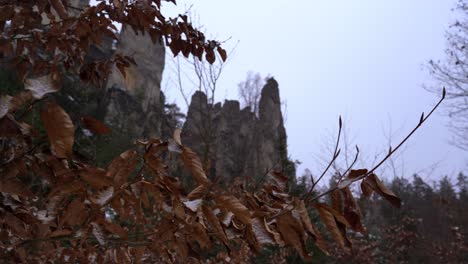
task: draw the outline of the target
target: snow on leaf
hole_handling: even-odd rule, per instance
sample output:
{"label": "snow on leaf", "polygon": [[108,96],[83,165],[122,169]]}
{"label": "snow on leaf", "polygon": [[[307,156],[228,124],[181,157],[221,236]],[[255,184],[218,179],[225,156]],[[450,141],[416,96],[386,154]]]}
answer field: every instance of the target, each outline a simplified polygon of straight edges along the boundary
{"label": "snow on leaf", "polygon": [[185,206],[191,210],[191,211],[195,212],[199,209],[202,204],[203,199],[197,199],[195,200],[183,202]]}
{"label": "snow on leaf", "polygon": [[178,153],[182,153],[182,149],[180,145],[174,140],[173,139],[169,139],[168,142],[168,150],[171,152]]}
{"label": "snow on leaf", "polygon": [[114,193],[114,189],[113,186],[111,186],[106,188],[97,194],[96,197],[94,197],[92,198],[94,203],[96,203],[102,206],[103,205],[107,203],[112,197]]}
{"label": "snow on leaf", "polygon": [[95,237],[99,243],[101,245],[105,245],[106,241],[105,236],[101,228],[97,223],[93,222],[91,224],[93,227],[92,232]]}
{"label": "snow on leaf", "polygon": [[12,97],[7,95],[4,95],[0,96],[0,118],[4,117],[9,111],[10,109],[10,102],[12,98]]}
{"label": "snow on leaf", "polygon": [[235,215],[231,212],[228,212],[223,216],[222,221],[223,225],[227,227],[229,226],[232,220],[232,217]]}
{"label": "snow on leaf", "polygon": [[56,92],[58,91],[58,88],[54,83],[50,75],[45,75],[40,77],[31,79],[26,79],[25,82],[25,89],[29,90],[32,92],[32,96],[36,99],[41,99],[45,95],[49,93]]}
{"label": "snow on leaf", "polygon": [[263,220],[259,218],[253,218],[252,221],[252,225],[251,227],[256,239],[259,244],[275,244],[268,231],[267,231]]}
{"label": "snow on leaf", "polygon": [[232,196],[227,196],[223,195],[216,198],[215,199],[217,203],[220,207],[224,208],[232,212],[236,217],[238,219],[244,224],[249,225],[251,224],[251,213],[246,206],[242,204],[236,197]]}
{"label": "snow on leaf", "polygon": [[343,189],[349,186],[353,181],[352,179],[348,178],[345,179],[339,182],[337,187],[340,189]]}

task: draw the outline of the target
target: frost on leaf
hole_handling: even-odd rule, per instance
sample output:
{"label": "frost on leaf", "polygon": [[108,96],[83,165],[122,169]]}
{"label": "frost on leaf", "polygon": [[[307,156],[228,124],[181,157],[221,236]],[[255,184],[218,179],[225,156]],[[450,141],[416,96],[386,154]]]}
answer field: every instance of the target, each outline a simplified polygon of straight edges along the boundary
{"label": "frost on leaf", "polygon": [[93,222],[91,224],[93,228],[92,227],[92,232],[96,239],[99,243],[101,245],[105,245],[106,241],[105,236],[101,228],[97,223]]}
{"label": "frost on leaf", "polygon": [[7,95],[4,95],[0,96],[0,118],[4,117],[9,111],[10,109],[10,102],[12,98],[12,97]]}
{"label": "frost on leaf", "polygon": [[29,90],[32,92],[32,96],[36,99],[41,99],[45,95],[49,93],[57,92],[58,88],[54,83],[50,75],[46,75],[36,78],[26,79],[24,85],[25,85],[25,89]]}
{"label": "frost on leaf", "polygon": [[195,200],[183,202],[185,206],[191,210],[191,211],[195,212],[199,209],[202,204],[203,200],[201,199],[197,199]]}
{"label": "frost on leaf", "polygon": [[102,206],[103,205],[107,203],[112,197],[114,193],[114,188],[111,186],[110,186],[101,191],[94,197],[93,198],[93,202]]}
{"label": "frost on leaf", "polygon": [[252,230],[258,243],[261,244],[275,244],[270,234],[266,229],[265,224],[263,220],[259,218],[253,218],[252,221]]}

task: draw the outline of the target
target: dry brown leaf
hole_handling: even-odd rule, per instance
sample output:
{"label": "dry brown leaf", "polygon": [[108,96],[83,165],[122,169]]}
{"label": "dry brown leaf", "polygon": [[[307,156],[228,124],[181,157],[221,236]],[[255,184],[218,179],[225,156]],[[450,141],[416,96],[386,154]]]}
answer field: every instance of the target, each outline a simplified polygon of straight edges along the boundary
{"label": "dry brown leaf", "polygon": [[56,11],[59,15],[61,19],[65,19],[68,18],[68,14],[61,0],[52,0],[48,1],[50,2],[52,6]]}
{"label": "dry brown leaf", "polygon": [[188,194],[187,197],[189,200],[193,200],[202,198],[206,193],[209,187],[208,185],[199,185]]}
{"label": "dry brown leaf", "polygon": [[341,193],[339,189],[335,189],[331,194],[331,198],[332,208],[336,210],[337,211],[342,214],[343,212],[343,201]]}
{"label": "dry brown leaf", "polygon": [[80,225],[84,223],[88,214],[83,200],[79,198],[76,198],[68,205],[61,219],[61,226],[66,225],[73,227],[76,225]]}
{"label": "dry brown leaf", "polygon": [[356,170],[351,170],[348,175],[347,177],[351,179],[355,179],[367,173],[369,171],[366,169],[358,169]]}
{"label": "dry brown leaf", "polygon": [[400,208],[401,206],[401,199],[394,193],[384,185],[382,181],[374,174],[372,174],[367,177],[364,180],[373,190],[387,200],[395,207]]}
{"label": "dry brown leaf", "polygon": [[53,232],[49,235],[50,238],[66,236],[68,236],[72,234],[72,230],[68,229],[60,229],[62,230],[57,230]]}
{"label": "dry brown leaf", "polygon": [[232,212],[238,220],[239,219],[243,224],[247,225],[251,225],[251,214],[250,212],[236,197],[232,196],[227,196],[223,195],[215,198],[215,200],[219,207],[224,208]]}
{"label": "dry brown leaf", "polygon": [[321,220],[331,234],[334,239],[341,248],[344,248],[346,244],[347,244],[345,239],[339,227],[334,215],[336,214],[331,211],[335,211],[330,207],[324,204],[318,203],[319,204],[314,204],[314,207],[318,210],[320,217]]}
{"label": "dry brown leaf", "polygon": [[30,197],[28,198],[34,197],[34,194],[19,180],[15,178],[8,178],[0,180],[0,192],[9,193],[7,194],[17,195],[25,197]]}
{"label": "dry brown leaf", "polygon": [[213,211],[209,206],[203,204],[202,209],[203,213],[207,221],[211,226],[214,230],[217,235],[224,244],[228,247],[229,247],[228,242],[228,240],[223,228],[222,227],[220,221]]}
{"label": "dry brown leaf", "polygon": [[13,233],[21,237],[26,237],[28,236],[28,232],[26,228],[25,223],[20,219],[14,215],[8,212],[6,212],[6,213],[3,220],[11,229]]}
{"label": "dry brown leaf", "polygon": [[106,171],[100,168],[89,167],[85,167],[84,169],[79,172],[79,177],[93,188],[97,190],[107,187],[111,186],[112,184],[112,178],[106,176]]}
{"label": "dry brown leaf", "polygon": [[269,175],[275,183],[281,190],[281,191],[285,191],[288,181],[289,180],[287,176],[280,172],[276,171],[273,171],[269,172]]}
{"label": "dry brown leaf", "polygon": [[201,163],[198,157],[197,156],[190,148],[183,146],[182,149],[182,158],[185,166],[189,168],[192,175],[195,181],[200,185],[207,185],[211,182],[210,181],[207,177],[204,171]]}
{"label": "dry brown leaf", "polygon": [[295,219],[292,215],[290,211],[286,213],[281,215],[276,218],[278,229],[284,241],[289,245],[296,249],[296,250],[301,256],[305,261],[311,261],[312,257],[308,254],[305,246],[305,242],[302,238],[305,230],[301,230],[302,224]]}
{"label": "dry brown leaf", "polygon": [[100,135],[105,135],[110,133],[111,131],[109,128],[100,121],[94,118],[89,116],[86,116],[81,118],[81,121],[85,128],[86,128],[95,134]]}
{"label": "dry brown leaf", "polygon": [[361,182],[361,189],[363,194],[366,198],[370,198],[371,194],[372,196],[373,190],[369,183],[366,182],[364,178]]}
{"label": "dry brown leaf", "polygon": [[357,170],[351,170],[345,179],[344,179],[339,182],[337,187],[340,189],[343,189],[349,186],[361,176],[367,173],[369,171],[366,169],[359,169]]}
{"label": "dry brown leaf", "polygon": [[9,102],[9,111],[10,113],[14,112],[24,106],[29,101],[32,99],[33,99],[32,92],[28,90],[29,91],[23,91],[17,94],[13,97],[11,99]]}
{"label": "dry brown leaf", "polygon": [[296,204],[295,210],[299,213],[302,223],[304,226],[307,232],[312,235],[315,241],[316,246],[323,252],[327,255],[329,255],[325,241],[317,228],[313,225],[306,208],[303,200],[295,200],[295,204]]}
{"label": "dry brown leaf", "polygon": [[42,122],[47,133],[51,146],[51,150],[54,155],[59,158],[72,158],[72,150],[74,142],[74,126],[69,116],[60,106],[53,102],[48,101],[42,109],[40,114]]}
{"label": "dry brown leaf", "polygon": [[115,223],[110,222],[106,220],[101,220],[99,223],[103,226],[105,230],[109,231],[109,232],[119,236],[120,238],[127,239],[128,235],[128,232],[124,228],[119,225]]}
{"label": "dry brown leaf", "polygon": [[125,183],[135,168],[138,162],[136,158],[137,154],[135,150],[127,150],[114,159],[108,167],[107,170],[106,176],[113,179],[115,188],[118,189]]}
{"label": "dry brown leaf", "polygon": [[345,218],[349,223],[351,228],[356,232],[365,233],[366,231],[361,221],[362,216],[359,207],[352,194],[351,190],[348,187],[341,190],[340,190],[344,199],[344,205],[343,214]]}
{"label": "dry brown leaf", "polygon": [[209,237],[204,226],[198,222],[197,222],[192,226],[193,228],[193,232],[191,235],[191,236],[194,240],[198,242],[198,243],[202,249],[210,249],[211,247],[211,242]]}
{"label": "dry brown leaf", "polygon": [[172,199],[172,207],[173,213],[178,219],[183,220],[185,219],[185,211],[183,203],[178,199],[178,198],[174,197]]}

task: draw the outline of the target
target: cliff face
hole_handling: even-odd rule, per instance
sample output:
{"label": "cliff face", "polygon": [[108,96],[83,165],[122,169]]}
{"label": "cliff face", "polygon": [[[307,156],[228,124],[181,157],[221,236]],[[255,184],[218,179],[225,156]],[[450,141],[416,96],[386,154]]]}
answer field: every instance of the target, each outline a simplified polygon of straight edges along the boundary
{"label": "cliff face", "polygon": [[164,106],[161,100],[161,94],[160,87],[165,59],[165,50],[163,44],[153,44],[148,34],[144,35],[140,32],[136,33],[132,28],[124,27],[121,32],[116,52],[126,56],[130,56],[136,61],[137,65],[132,65],[125,70],[125,76],[114,66],[106,84],[106,94],[103,99],[104,120],[112,126],[117,127],[125,133],[130,133],[136,137],[156,137],[161,136],[161,116]]}
{"label": "cliff face", "polygon": [[86,132],[82,130],[77,131],[76,139],[82,150],[84,156],[104,164],[108,162],[114,157],[127,149],[133,147],[134,139],[154,137],[162,137],[163,130],[167,132],[164,111],[164,97],[160,90],[161,79],[164,68],[165,54],[164,46],[160,44],[153,44],[148,34],[136,33],[133,29],[124,27],[121,32],[117,43],[113,43],[113,39],[107,39],[99,46],[93,46],[88,56],[88,60],[103,59],[108,59],[116,52],[126,56],[130,56],[136,61],[137,65],[132,65],[126,69],[125,77],[117,68],[112,68],[111,72],[107,78],[105,88],[91,87],[81,82],[77,76],[67,76],[60,91],[56,97],[69,113],[73,113],[75,123],[79,123],[79,117],[89,115],[102,121],[111,128],[112,133],[97,140],[95,144],[91,144]]}
{"label": "cliff face", "polygon": [[278,84],[272,77],[263,88],[259,105],[259,113],[258,117],[247,108],[241,110],[238,101],[226,100],[223,105],[219,104],[214,105],[208,104],[206,95],[201,92],[197,92],[193,95],[186,121],[182,130],[182,142],[193,149],[200,157],[205,166],[210,169],[209,173],[212,177],[218,176],[229,182],[233,177],[242,176],[260,177],[271,169],[283,171],[288,164],[286,136],[281,110],[281,104],[279,94]]}
{"label": "cliff face", "polygon": [[[105,40],[102,45],[93,47],[88,59],[108,59],[116,52],[133,58],[138,65],[131,65],[123,75],[116,67],[112,69],[103,89],[87,86],[79,81],[76,76],[68,76],[57,98],[69,113],[73,113],[75,123],[79,123],[79,117],[88,115],[102,120],[112,129],[112,133],[93,142],[84,130],[77,130],[77,143],[85,156],[104,164],[123,151],[131,147],[134,139],[154,137],[165,138],[171,135],[178,121],[175,116],[180,113],[165,114],[164,96],[160,87],[165,61],[165,50],[162,44],[153,44],[149,35],[141,32],[136,32],[131,28],[124,27],[116,44],[111,39]],[[229,182],[233,177],[242,176],[261,177],[269,170],[285,170],[288,165],[286,135],[282,116],[278,84],[274,79],[270,79],[262,90],[258,117],[248,109],[241,109],[238,101],[226,100],[224,104],[209,105],[205,94],[198,92],[193,95],[187,118],[182,131],[182,141],[197,153],[212,177],[220,177]],[[81,7],[87,4],[89,0],[71,0],[72,6]],[[71,9],[72,14],[77,16],[76,9]],[[171,110],[177,110],[176,106]]]}

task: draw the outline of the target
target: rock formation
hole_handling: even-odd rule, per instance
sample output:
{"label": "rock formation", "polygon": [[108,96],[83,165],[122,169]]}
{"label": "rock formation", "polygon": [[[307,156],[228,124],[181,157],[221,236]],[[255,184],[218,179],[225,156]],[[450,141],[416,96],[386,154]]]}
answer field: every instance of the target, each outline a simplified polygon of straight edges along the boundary
{"label": "rock formation", "polygon": [[148,137],[152,136],[156,137],[161,136],[161,116],[164,106],[161,100],[161,94],[160,87],[165,59],[165,50],[163,44],[154,44],[148,34],[138,33],[129,27],[124,27],[121,32],[117,46],[116,52],[126,56],[130,56],[136,61],[137,65],[132,65],[125,69],[125,77],[115,66],[108,78],[106,88],[107,91],[103,101],[104,119],[107,123],[119,129],[136,137]]}
{"label": "rock formation", "polygon": [[282,118],[278,84],[272,77],[262,90],[259,106],[259,117],[251,112],[250,108],[241,109],[238,101],[226,100],[223,106],[219,103],[214,105],[208,104],[206,95],[200,91],[193,94],[186,121],[182,130],[182,142],[193,149],[199,156],[212,177],[218,176],[228,181],[237,176],[250,176],[256,178],[260,177],[270,169],[284,171],[289,164],[287,152],[286,134]]}

